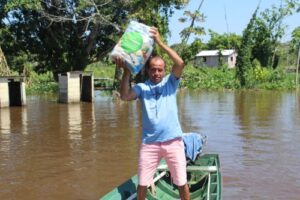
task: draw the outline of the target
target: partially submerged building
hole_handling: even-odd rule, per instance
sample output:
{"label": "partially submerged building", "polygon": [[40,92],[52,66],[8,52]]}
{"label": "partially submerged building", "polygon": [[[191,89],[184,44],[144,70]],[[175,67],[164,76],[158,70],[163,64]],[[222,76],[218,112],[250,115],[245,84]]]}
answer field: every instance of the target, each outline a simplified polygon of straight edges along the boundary
{"label": "partially submerged building", "polygon": [[93,102],[94,100],[94,77],[92,72],[72,71],[73,72],[68,72],[60,74],[59,75],[59,100],[57,100],[61,103],[73,103],[82,101]]}
{"label": "partially submerged building", "polygon": [[21,106],[26,105],[26,98],[25,81],[25,77],[23,76],[0,76],[0,108],[2,107],[17,106]]}

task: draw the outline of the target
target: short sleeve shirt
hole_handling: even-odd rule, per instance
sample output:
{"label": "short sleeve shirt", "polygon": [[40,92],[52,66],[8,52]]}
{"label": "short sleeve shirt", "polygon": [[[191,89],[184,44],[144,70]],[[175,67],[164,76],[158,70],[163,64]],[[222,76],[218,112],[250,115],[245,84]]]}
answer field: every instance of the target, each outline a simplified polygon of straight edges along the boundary
{"label": "short sleeve shirt", "polygon": [[151,143],[168,141],[182,136],[182,130],[179,121],[178,116],[178,112],[176,98],[176,92],[179,85],[180,79],[178,79],[172,74],[165,76],[161,82],[157,84],[155,84],[148,80],[144,83],[140,83],[135,85],[133,89],[137,96],[141,102],[142,110],[142,122],[143,126],[142,133],[142,142],[147,144]]}

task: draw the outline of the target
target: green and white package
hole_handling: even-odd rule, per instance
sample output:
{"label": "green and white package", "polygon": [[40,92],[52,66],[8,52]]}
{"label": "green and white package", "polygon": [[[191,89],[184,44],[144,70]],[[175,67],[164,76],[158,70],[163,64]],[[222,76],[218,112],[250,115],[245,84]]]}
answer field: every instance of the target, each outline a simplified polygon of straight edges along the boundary
{"label": "green and white package", "polygon": [[117,57],[122,58],[125,62],[126,66],[130,69],[131,73],[136,74],[142,69],[152,53],[154,41],[149,32],[150,27],[144,24],[134,21],[130,21],[128,26],[121,38],[109,56],[113,59]]}

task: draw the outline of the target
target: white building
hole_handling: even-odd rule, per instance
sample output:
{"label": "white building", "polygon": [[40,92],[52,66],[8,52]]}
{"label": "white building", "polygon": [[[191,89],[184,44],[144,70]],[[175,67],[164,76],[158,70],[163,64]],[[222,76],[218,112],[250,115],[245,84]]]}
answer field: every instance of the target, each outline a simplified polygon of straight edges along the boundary
{"label": "white building", "polygon": [[204,50],[199,52],[195,57],[195,66],[200,66],[217,67],[219,64],[219,56],[221,55],[223,60],[223,64],[227,64],[228,66],[228,68],[234,68],[236,63],[237,54],[235,50],[231,49],[226,49],[228,50],[222,50],[221,52],[218,50]]}

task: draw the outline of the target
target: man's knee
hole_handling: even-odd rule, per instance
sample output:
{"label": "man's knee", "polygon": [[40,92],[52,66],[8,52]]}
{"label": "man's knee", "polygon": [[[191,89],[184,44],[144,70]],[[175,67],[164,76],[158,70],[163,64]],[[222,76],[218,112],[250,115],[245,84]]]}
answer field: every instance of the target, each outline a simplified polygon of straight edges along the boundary
{"label": "man's knee", "polygon": [[139,185],[138,184],[138,189],[143,190],[147,189],[147,186]]}
{"label": "man's knee", "polygon": [[185,190],[189,191],[189,189],[187,183],[186,184],[179,186],[178,187],[179,191],[185,191]]}

